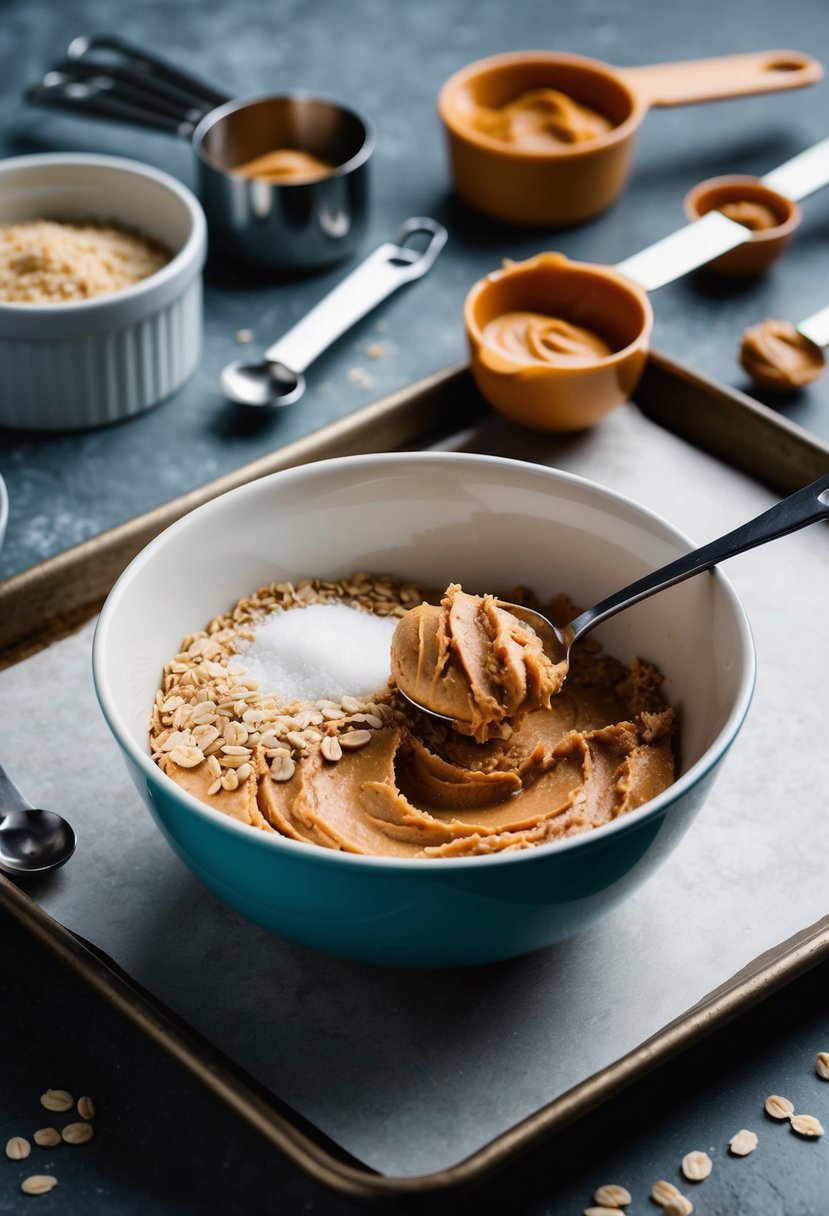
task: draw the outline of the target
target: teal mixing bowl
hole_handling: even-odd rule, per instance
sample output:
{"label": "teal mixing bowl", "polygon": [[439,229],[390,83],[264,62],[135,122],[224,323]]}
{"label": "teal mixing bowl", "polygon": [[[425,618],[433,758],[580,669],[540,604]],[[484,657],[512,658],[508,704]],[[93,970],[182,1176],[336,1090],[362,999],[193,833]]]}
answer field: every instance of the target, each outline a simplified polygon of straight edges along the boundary
{"label": "teal mixing bowl", "polygon": [[95,635],[93,662],[96,694],[140,794],[171,847],[209,889],[245,916],[291,941],[346,958],[389,965],[442,966],[477,964],[521,955],[580,932],[625,898],[658,869],[688,829],[748,711],[756,667],[750,629],[738,599],[721,571],[701,575],[632,608],[596,631],[608,651],[624,661],[640,654],[664,671],[666,697],[681,713],[680,774],[674,785],[648,804],[604,827],[548,845],[500,855],[451,859],[389,859],[341,853],[263,833],[226,817],[186,793],[150,760],[147,723],[163,666],[183,639],[263,583],[312,576],[336,578],[364,569],[443,586],[454,579],[475,590],[527,584],[544,596],[563,591],[587,605],[693,547],[665,520],[605,488],[557,470],[491,457],[450,453],[403,453],[351,457],[302,466],[248,484],[202,506],[159,535],[130,565],[107,598]]}

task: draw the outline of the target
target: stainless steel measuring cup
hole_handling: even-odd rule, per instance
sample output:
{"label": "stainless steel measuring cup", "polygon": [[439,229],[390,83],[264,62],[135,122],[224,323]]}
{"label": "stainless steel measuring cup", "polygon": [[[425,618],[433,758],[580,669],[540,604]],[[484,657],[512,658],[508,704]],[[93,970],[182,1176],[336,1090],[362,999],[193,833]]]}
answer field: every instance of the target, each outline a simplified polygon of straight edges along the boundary
{"label": "stainless steel measuring cup", "polygon": [[[368,165],[375,143],[374,127],[366,115],[329,97],[302,92],[231,99],[208,84],[116,36],[77,37],[68,48],[66,58],[52,67],[25,95],[30,103],[147,127],[188,139],[196,156],[197,188],[207,216],[211,248],[220,254],[269,268],[294,270],[320,268],[354,254],[364,236],[368,207]],[[235,171],[240,166],[280,147],[303,150],[336,167],[327,176],[308,182],[278,182],[252,178]]]}

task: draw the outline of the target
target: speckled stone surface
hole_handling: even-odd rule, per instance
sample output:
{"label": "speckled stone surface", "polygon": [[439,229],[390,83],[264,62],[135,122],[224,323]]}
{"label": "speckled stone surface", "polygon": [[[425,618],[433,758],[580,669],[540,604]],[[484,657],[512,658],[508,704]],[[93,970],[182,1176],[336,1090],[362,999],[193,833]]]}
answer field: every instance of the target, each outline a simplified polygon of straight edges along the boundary
{"label": "speckled stone surface", "polygon": [[[599,262],[615,262],[682,223],[681,196],[699,179],[726,171],[762,173],[825,135],[827,83],[806,92],[652,113],[641,130],[633,182],[615,209],[591,225],[559,234],[500,230],[463,211],[449,197],[442,140],[434,112],[434,93],[450,71],[483,54],[526,46],[552,46],[628,65],[767,47],[796,47],[829,60],[829,11],[822,0],[759,7],[746,0],[669,8],[652,0],[621,5],[605,0],[563,5],[427,0],[405,6],[374,0],[295,2],[245,0],[234,7],[186,0],[178,5],[9,0],[2,11],[3,152],[84,149],[136,156],[189,180],[192,165],[186,144],[137,131],[26,110],[18,101],[22,87],[79,32],[112,29],[156,47],[231,91],[250,92],[299,84],[340,94],[368,109],[378,123],[374,215],[366,252],[409,214],[432,213],[449,225],[452,241],[430,276],[390,302],[320,361],[302,405],[274,417],[254,419],[237,414],[217,395],[216,372],[239,351],[234,332],[251,327],[264,345],[309,308],[343,271],[289,283],[248,283],[217,263],[208,268],[204,367],[176,398],[130,424],[74,436],[44,437],[0,430],[0,469],[10,485],[12,516],[0,576],[14,572],[320,425],[463,355],[459,308],[468,285],[506,256],[523,257],[548,246]],[[338,1216],[362,1210],[309,1183],[12,929],[3,925],[1,1012],[10,1044],[0,1095],[0,1139],[40,1125],[36,1096],[50,1084],[94,1092],[102,1111],[93,1145],[47,1155],[62,1183],[52,1195],[29,1201],[18,1192],[20,1165],[0,1159],[0,1212],[156,1212],[307,1212]],[[692,1192],[696,1211],[724,1216],[816,1216],[825,1206],[826,1142],[805,1143],[761,1115],[765,1093],[781,1092],[829,1126],[829,1088],[813,1076],[813,1053],[829,1047],[825,968],[684,1060],[669,1067],[462,1204],[429,1202],[427,1209],[557,1216],[584,1210],[597,1184],[620,1181],[634,1193],[633,1214],[655,1209],[645,1197],[657,1176],[676,1181],[679,1158],[693,1147],[711,1151],[715,1172]],[[656,344],[733,385],[745,386],[733,357],[742,328],[769,314],[797,321],[827,303],[829,193],[804,201],[805,224],[784,261],[762,282],[739,286],[697,276],[655,294]],[[824,381],[782,412],[826,437],[829,382]],[[495,422],[474,439],[483,450],[520,455],[527,439]],[[743,1125],[760,1133],[760,1149],[742,1163],[726,1158],[726,1140]],[[821,883],[819,857],[804,838],[794,843],[803,867],[786,881]],[[714,476],[690,487],[679,525],[694,533],[693,496],[717,494]],[[544,446],[544,458],[567,464],[583,441]],[[754,745],[773,755],[773,721],[756,722]],[[775,604],[754,593],[764,629],[776,635]],[[347,380],[352,367],[364,366],[376,382],[370,392]],[[370,361],[365,348],[380,339],[391,347],[384,358]],[[812,652],[817,684],[826,649],[815,635]],[[756,881],[775,881],[774,857],[765,858]],[[747,789],[742,808],[749,819],[755,790]],[[795,806],[779,809],[797,823]],[[817,769],[806,784],[825,781]]]}

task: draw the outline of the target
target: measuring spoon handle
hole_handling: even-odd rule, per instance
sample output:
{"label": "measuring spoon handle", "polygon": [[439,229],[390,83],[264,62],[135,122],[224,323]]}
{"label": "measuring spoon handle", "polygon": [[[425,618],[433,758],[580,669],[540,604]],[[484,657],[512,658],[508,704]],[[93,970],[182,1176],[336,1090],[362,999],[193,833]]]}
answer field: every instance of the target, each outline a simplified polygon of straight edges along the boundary
{"label": "measuring spoon handle", "polygon": [[608,618],[652,595],[714,566],[726,559],[823,519],[829,518],[829,473],[781,501],[762,514],[725,535],[649,574],[583,612],[569,624],[574,640]]}
{"label": "measuring spoon handle", "polygon": [[[283,365],[295,373],[302,374],[318,356],[397,288],[422,276],[428,271],[446,242],[448,233],[442,224],[428,217],[413,217],[404,222],[394,241],[382,244],[299,321],[265,352],[266,361]],[[420,251],[407,243],[421,233],[427,237],[427,245]]]}
{"label": "measuring spoon handle", "polygon": [[829,137],[810,148],[803,151],[760,179],[761,184],[795,202],[800,200],[821,188],[829,184]]}
{"label": "measuring spoon handle", "polygon": [[648,291],[654,290],[685,275],[751,239],[752,233],[748,228],[729,219],[719,211],[712,211],[616,265],[616,270]]}

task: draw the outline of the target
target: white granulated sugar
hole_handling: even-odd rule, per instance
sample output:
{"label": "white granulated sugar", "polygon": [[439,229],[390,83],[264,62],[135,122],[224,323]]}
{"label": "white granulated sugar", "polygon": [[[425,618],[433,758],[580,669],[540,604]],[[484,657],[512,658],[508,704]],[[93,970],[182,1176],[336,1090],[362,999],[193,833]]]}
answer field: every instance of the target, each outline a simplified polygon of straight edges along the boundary
{"label": "white granulated sugar", "polygon": [[390,673],[390,644],[398,618],[377,616],[340,603],[330,603],[273,612],[256,628],[254,640],[240,648],[232,663],[233,669],[258,681],[260,694],[278,696],[285,701],[329,699],[338,700],[346,695],[367,696],[385,689]]}

